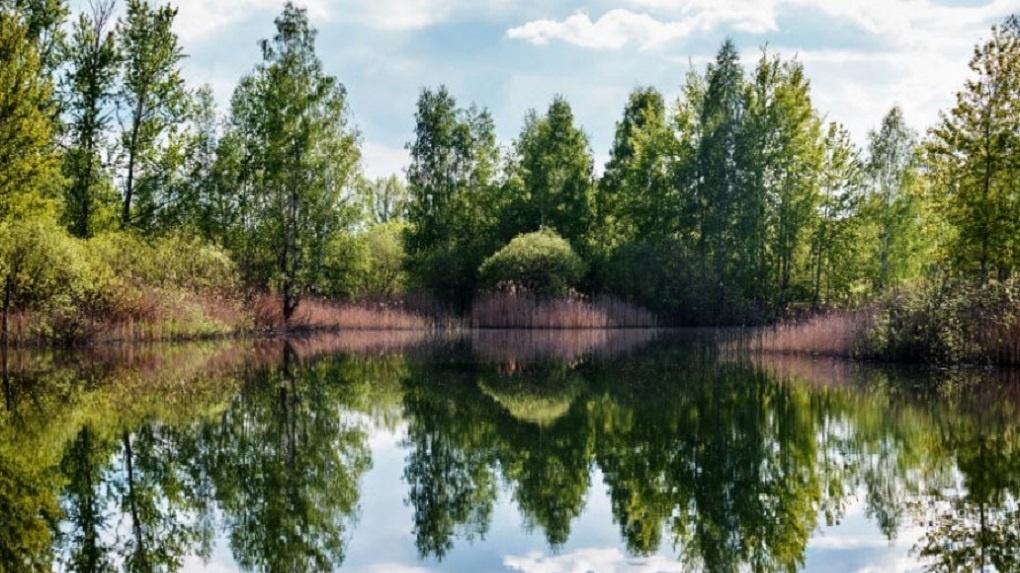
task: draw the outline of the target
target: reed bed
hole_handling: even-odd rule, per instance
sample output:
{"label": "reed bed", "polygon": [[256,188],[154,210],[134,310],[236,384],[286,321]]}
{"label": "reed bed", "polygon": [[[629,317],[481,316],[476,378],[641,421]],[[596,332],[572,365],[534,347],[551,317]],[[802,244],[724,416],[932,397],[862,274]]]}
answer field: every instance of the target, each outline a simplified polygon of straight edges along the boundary
{"label": "reed bed", "polygon": [[647,311],[624,301],[610,297],[600,297],[592,301],[574,297],[543,299],[528,293],[510,293],[500,292],[487,295],[476,301],[469,315],[468,322],[473,328],[518,329],[600,329],[623,328],[648,328],[656,326],[655,318]]}
{"label": "reed bed", "polygon": [[[287,329],[292,332],[356,330],[362,331],[381,330],[425,330],[433,327],[434,321],[419,312],[410,309],[401,301],[361,303],[350,303],[336,302],[313,298],[303,299],[291,319]],[[251,309],[257,330],[279,332],[284,330],[282,304],[278,297],[263,295],[256,298]]]}
{"label": "reed bed", "polygon": [[873,315],[867,311],[838,311],[812,317],[801,321],[781,323],[773,326],[754,330],[746,344],[752,349],[775,354],[801,354],[845,358],[853,358],[858,354],[860,337],[871,329],[873,322]]}

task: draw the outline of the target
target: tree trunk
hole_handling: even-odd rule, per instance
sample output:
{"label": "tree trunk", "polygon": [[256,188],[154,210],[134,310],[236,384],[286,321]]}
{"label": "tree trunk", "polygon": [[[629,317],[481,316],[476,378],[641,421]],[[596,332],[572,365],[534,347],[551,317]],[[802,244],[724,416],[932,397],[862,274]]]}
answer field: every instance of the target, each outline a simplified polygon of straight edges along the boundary
{"label": "tree trunk", "polygon": [[129,225],[131,217],[131,205],[133,197],[136,161],[137,155],[138,137],[144,109],[144,103],[145,93],[138,95],[140,96],[133,115],[133,123],[128,152],[129,157],[128,162],[128,171],[126,181],[126,189],[122,215],[121,227],[125,228]]}
{"label": "tree trunk", "polygon": [[5,406],[7,411],[13,411],[13,392],[10,381],[8,348],[4,344],[0,349],[0,368],[2,368],[2,375],[3,389],[5,400]]}
{"label": "tree trunk", "polygon": [[13,290],[13,277],[9,274],[5,280],[2,311],[2,317],[0,317],[0,344],[5,352],[9,346],[9,321],[11,301]]}
{"label": "tree trunk", "polygon": [[134,487],[135,479],[133,463],[133,453],[129,433],[125,431],[123,435],[123,439],[125,450],[126,469],[128,486],[128,492],[130,511],[133,523],[133,530],[136,540],[137,546],[135,550],[138,557],[141,570],[146,570],[147,559],[145,549],[145,542],[142,530],[142,525],[140,520],[137,506],[136,493]]}

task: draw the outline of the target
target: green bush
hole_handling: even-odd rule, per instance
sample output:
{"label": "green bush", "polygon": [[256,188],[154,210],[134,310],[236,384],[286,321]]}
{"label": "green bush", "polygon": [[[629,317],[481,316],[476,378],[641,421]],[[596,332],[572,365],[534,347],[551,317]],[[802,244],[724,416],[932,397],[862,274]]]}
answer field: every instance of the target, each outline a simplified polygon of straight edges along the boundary
{"label": "green bush", "polygon": [[10,315],[21,315],[19,330],[13,334],[19,340],[69,342],[89,339],[116,325],[132,324],[131,336],[170,337],[223,333],[240,326],[239,280],[235,265],[222,250],[186,235],[173,235],[148,242],[128,233],[107,233],[88,240],[72,238],[52,215],[41,214],[4,222],[0,226],[0,291],[7,300]]}
{"label": "green bush", "polygon": [[541,296],[563,296],[584,277],[586,266],[567,241],[548,228],[536,232],[520,235],[483,262],[479,269],[480,281],[483,288],[497,290],[523,289]]}
{"label": "green bush", "polygon": [[69,310],[93,288],[87,268],[82,262],[83,257],[80,243],[69,236],[51,217],[42,216],[3,222],[0,226],[0,284],[9,307],[18,310]]}
{"label": "green bush", "polygon": [[1016,364],[1020,358],[1020,280],[1015,277],[1004,281],[990,280],[983,283],[961,280],[930,282],[899,290],[878,301],[871,311],[870,326],[858,337],[859,355],[875,359],[942,364]]}
{"label": "green bush", "polygon": [[375,226],[360,234],[338,234],[328,243],[322,275],[318,281],[318,290],[320,294],[342,299],[357,300],[398,296],[404,291],[405,276],[403,271],[405,255],[402,239],[402,225],[395,223],[388,223]]}

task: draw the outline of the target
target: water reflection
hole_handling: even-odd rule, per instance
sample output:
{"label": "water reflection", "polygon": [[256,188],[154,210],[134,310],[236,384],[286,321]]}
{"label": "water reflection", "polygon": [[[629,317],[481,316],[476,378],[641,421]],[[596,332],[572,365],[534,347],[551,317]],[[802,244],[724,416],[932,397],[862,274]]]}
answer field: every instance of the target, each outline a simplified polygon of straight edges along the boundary
{"label": "water reflection", "polygon": [[[843,522],[851,508],[861,506],[875,532],[894,542],[906,531],[921,531],[910,552],[920,568],[935,571],[1020,571],[1020,389],[1015,380],[982,372],[923,373],[720,352],[714,337],[643,332],[534,333],[480,332],[459,336],[389,333],[242,344],[108,349],[93,355],[21,354],[4,358],[4,408],[0,414],[0,569],[7,571],[178,571],[226,551],[239,571],[318,571],[344,568],[362,516],[379,510],[362,504],[377,447],[369,437],[381,431],[400,435],[402,493],[407,515],[393,515],[392,529],[407,531],[417,557],[440,569],[456,555],[509,543],[490,534],[502,525],[501,504],[510,503],[523,525],[554,552],[567,546],[578,528],[612,528],[627,554],[702,571],[794,571],[804,569],[811,540],[823,529]],[[503,568],[565,567],[569,558],[505,557]],[[604,489],[612,522],[594,523],[587,504]],[[623,555],[614,546],[590,551]]]}

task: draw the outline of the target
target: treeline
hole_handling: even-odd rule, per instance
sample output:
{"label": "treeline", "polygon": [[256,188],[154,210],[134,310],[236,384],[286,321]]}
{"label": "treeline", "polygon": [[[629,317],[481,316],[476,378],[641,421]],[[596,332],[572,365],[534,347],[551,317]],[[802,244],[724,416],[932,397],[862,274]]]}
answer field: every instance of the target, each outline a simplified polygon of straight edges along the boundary
{"label": "treeline", "polygon": [[556,97],[544,115],[530,113],[521,132],[508,151],[497,148],[488,112],[461,108],[445,89],[422,91],[408,179],[412,199],[406,240],[412,277],[435,292],[469,302],[478,288],[476,271],[488,255],[519,234],[547,227],[566,238],[588,265],[579,287],[586,292],[609,292],[645,305],[671,322],[683,324],[767,322],[796,311],[855,306],[902,286],[954,276],[983,281],[1011,277],[1017,261],[1013,247],[1020,235],[1015,191],[1018,172],[1020,25],[1013,16],[978,49],[971,64],[973,77],[957,95],[957,103],[924,138],[909,128],[899,107],[892,108],[859,149],[844,126],[826,120],[814,106],[802,63],[763,51],[754,68],[746,71],[732,42],[726,42],[704,72],[691,70],[674,105],[652,87],[634,90],[617,125],[609,160],[601,177],[596,176],[589,144],[565,100]]}
{"label": "treeline", "polygon": [[[139,293],[153,280],[175,300],[192,300],[188,316],[230,316],[205,330],[240,328],[240,290],[277,294],[285,323],[308,295],[349,300],[428,294],[456,309],[467,309],[483,290],[580,298],[609,295],[646,307],[671,324],[763,323],[800,310],[853,306],[922,279],[1004,280],[1012,275],[1020,254],[1020,201],[1017,197],[1020,82],[1020,23],[1012,16],[974,52],[971,77],[957,95],[957,104],[923,137],[909,129],[898,107],[891,109],[860,150],[845,130],[815,109],[802,63],[764,51],[748,70],[731,42],[724,43],[712,65],[689,72],[674,103],[653,88],[637,88],[626,103],[604,171],[598,176],[588,140],[564,98],[556,96],[545,113],[529,112],[519,135],[507,148],[499,145],[489,111],[460,105],[444,87],[421,90],[406,177],[367,181],[360,173],[359,131],[351,122],[345,86],[323,70],[306,12],[288,2],[276,22],[276,35],[258,43],[262,58],[238,83],[225,116],[218,112],[210,87],[188,87],[180,74],[185,55],[173,30],[177,8],[130,0],[116,19],[113,0],[97,0],[73,19],[63,0],[0,0],[0,256],[5,334],[11,314],[30,312],[49,317],[44,329],[80,329],[81,315],[141,314],[167,297],[143,305],[135,298],[114,296],[101,277],[135,276]],[[147,257],[125,247],[96,263],[96,241],[166,252],[166,245],[195,244],[215,268],[145,274],[134,270]],[[232,311],[213,313],[204,301],[207,290],[219,293]],[[196,291],[185,275],[191,272],[224,280]],[[51,254],[78,252],[63,265]]]}

